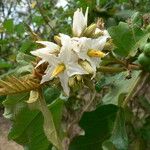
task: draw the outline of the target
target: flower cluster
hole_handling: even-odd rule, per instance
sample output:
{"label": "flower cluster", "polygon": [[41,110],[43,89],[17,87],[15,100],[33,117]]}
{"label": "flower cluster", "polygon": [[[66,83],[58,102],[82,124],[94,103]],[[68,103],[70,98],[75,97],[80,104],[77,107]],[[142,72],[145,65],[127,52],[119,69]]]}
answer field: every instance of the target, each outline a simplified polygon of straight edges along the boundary
{"label": "flower cluster", "polygon": [[106,54],[102,52],[107,40],[110,36],[106,30],[100,30],[95,23],[87,27],[88,7],[84,16],[83,12],[82,14],[82,9],[76,9],[78,10],[74,13],[73,20],[73,37],[63,34],[59,34],[59,36],[55,36],[54,38],[57,44],[53,43],[54,42],[42,41],[37,41],[37,43],[42,44],[44,47],[31,52],[34,55],[41,58],[41,60],[37,65],[36,67],[40,65],[45,62],[48,62],[48,66],[42,78],[41,83],[51,80],[56,77],[59,77],[61,84],[66,95],[69,95],[70,89],[68,85],[69,79],[71,77],[75,75],[93,74],[93,78],[95,76],[96,70],[96,69],[99,65],[101,60],[100,58],[104,57]]}

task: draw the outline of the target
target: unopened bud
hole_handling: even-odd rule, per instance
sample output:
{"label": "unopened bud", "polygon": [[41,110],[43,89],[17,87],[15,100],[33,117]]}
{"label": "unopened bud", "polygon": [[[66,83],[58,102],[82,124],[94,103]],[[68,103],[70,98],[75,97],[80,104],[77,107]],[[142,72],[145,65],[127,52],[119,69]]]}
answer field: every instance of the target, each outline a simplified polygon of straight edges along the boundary
{"label": "unopened bud", "polygon": [[92,24],[86,28],[83,33],[83,36],[89,37],[93,34],[94,34],[95,31],[97,26],[96,24]]}
{"label": "unopened bud", "polygon": [[30,94],[29,98],[27,102],[28,103],[32,103],[36,102],[39,98],[39,94],[38,91],[31,91]]}
{"label": "unopened bud", "polygon": [[59,45],[61,46],[61,40],[59,36],[55,35],[54,38],[55,42]]}
{"label": "unopened bud", "polygon": [[101,36],[103,36],[103,32],[98,32],[93,34],[92,33],[92,38],[97,38]]}
{"label": "unopened bud", "polygon": [[113,41],[112,43],[112,39],[109,40],[109,42],[108,40],[104,46],[103,50],[105,50],[109,51],[113,50],[114,46]]}
{"label": "unopened bud", "polygon": [[77,81],[81,81],[82,80],[82,76],[80,75],[76,75],[76,77]]}
{"label": "unopened bud", "polygon": [[69,77],[69,82],[68,83],[70,87],[73,87],[74,86],[76,82],[75,83],[75,79],[76,78],[72,77],[70,79]]}
{"label": "unopened bud", "polygon": [[92,67],[89,63],[89,62],[81,60],[80,59],[79,63],[83,68],[84,69],[90,74],[93,74],[94,72],[93,68]]}

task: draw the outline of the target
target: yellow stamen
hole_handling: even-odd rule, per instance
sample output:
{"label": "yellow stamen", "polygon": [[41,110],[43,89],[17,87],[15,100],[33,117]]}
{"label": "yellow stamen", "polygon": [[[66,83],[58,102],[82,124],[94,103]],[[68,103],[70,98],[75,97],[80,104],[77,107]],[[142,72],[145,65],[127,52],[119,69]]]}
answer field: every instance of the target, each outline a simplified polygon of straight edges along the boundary
{"label": "yellow stamen", "polygon": [[58,74],[62,73],[65,69],[65,65],[63,64],[59,64],[54,70],[52,73],[52,77],[56,77]]}
{"label": "yellow stamen", "polygon": [[88,56],[91,57],[98,57],[103,58],[106,54],[100,51],[101,50],[89,49],[89,51],[87,53]]}

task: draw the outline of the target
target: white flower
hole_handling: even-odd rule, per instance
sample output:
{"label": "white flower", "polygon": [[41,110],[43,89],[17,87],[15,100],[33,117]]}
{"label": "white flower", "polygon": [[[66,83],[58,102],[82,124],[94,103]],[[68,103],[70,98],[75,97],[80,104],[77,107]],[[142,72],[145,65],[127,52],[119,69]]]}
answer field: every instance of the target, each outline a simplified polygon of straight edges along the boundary
{"label": "white flower", "polygon": [[96,67],[100,66],[99,65],[101,60],[100,57],[104,57],[106,55],[102,52],[101,51],[103,50],[105,43],[106,45],[106,41],[108,37],[107,35],[105,36],[100,36],[99,38],[95,39],[88,38],[84,37],[78,38],[72,38],[72,40],[73,50],[78,54],[79,58],[83,60],[87,60],[90,64],[93,69],[93,72],[95,76],[96,71]]}
{"label": "white flower", "polygon": [[31,51],[31,54],[35,56],[40,57],[42,60],[38,63],[36,67],[37,67],[46,61],[47,56],[50,55],[54,55],[54,54],[59,52],[60,51],[60,47],[56,44],[52,42],[44,41],[36,41],[36,43],[38,43],[44,46],[43,48],[38,49],[34,51]]}
{"label": "white flower", "polygon": [[46,60],[48,61],[49,65],[45,72],[45,74],[42,78],[41,83],[51,80],[55,77],[58,76],[59,78],[64,91],[67,94],[65,95],[69,95],[70,89],[68,85],[68,83],[69,77],[70,77],[77,74],[87,74],[87,73],[78,63],[78,57],[75,52],[70,49],[72,47],[71,38],[69,36],[62,34],[60,34],[60,35],[62,46],[61,50],[58,56],[59,57],[57,57],[53,55],[49,56],[48,55]]}
{"label": "white flower", "polygon": [[82,9],[76,9],[78,10],[74,12],[73,21],[73,30],[72,28],[73,32],[74,36],[75,36],[79,37],[83,31],[87,26],[88,13],[88,9],[87,7],[85,15],[83,14]]}

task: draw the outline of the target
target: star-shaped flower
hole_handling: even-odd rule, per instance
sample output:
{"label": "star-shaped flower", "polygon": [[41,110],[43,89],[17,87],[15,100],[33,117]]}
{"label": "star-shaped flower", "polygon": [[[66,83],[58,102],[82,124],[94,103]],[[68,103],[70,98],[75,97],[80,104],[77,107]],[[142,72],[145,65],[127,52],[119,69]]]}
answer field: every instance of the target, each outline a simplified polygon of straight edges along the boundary
{"label": "star-shaped flower", "polygon": [[93,73],[95,76],[96,71],[96,67],[98,67],[100,63],[101,59],[99,59],[105,56],[105,53],[101,52],[103,50],[104,46],[106,43],[106,41],[108,37],[108,35],[100,36],[99,38],[95,39],[88,38],[84,37],[78,38],[72,38],[72,41],[73,49],[77,54],[79,58],[83,60],[87,60],[90,64],[93,69]]}
{"label": "star-shaped flower", "polygon": [[42,79],[41,82],[42,83],[51,80],[55,77],[58,76],[59,78],[64,91],[67,94],[65,95],[69,95],[70,89],[68,85],[68,83],[69,77],[70,77],[77,74],[87,74],[87,73],[78,63],[78,58],[77,54],[73,51],[72,52],[71,46],[72,48],[71,38],[69,36],[62,34],[60,34],[61,41],[62,45],[60,53],[59,52],[58,57],[53,55],[50,56],[48,55],[46,60],[48,61],[49,65],[45,72],[45,74]]}

